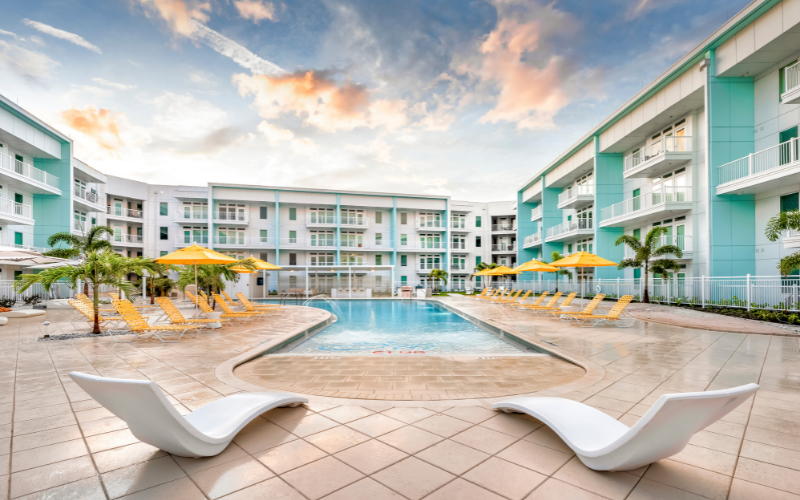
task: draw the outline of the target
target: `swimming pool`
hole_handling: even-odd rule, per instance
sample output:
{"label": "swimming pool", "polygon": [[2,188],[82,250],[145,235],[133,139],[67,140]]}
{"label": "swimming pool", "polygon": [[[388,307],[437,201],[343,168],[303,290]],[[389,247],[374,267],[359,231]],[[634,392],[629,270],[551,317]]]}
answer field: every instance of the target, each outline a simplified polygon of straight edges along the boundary
{"label": "swimming pool", "polygon": [[354,300],[328,302],[316,300],[307,305],[331,311],[338,317],[338,321],[301,343],[290,346],[285,352],[292,354],[336,355],[343,354],[443,354],[457,355],[478,354],[502,354],[509,355],[532,354],[544,354],[527,350],[483,329],[440,305],[432,302],[388,300]]}

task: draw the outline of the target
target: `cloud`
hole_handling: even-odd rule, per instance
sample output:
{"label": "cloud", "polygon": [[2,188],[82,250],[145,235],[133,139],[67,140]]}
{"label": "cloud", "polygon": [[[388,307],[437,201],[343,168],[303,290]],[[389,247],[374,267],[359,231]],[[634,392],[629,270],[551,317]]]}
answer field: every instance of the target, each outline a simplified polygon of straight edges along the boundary
{"label": "cloud", "polygon": [[195,30],[195,24],[199,22],[206,22],[210,19],[207,13],[211,10],[211,3],[195,0],[138,0],[145,8],[145,13],[149,16],[155,14],[165,21],[170,29],[176,34],[188,37],[192,36]]}
{"label": "cloud", "polygon": [[24,41],[25,39],[12,32],[1,29],[0,30],[0,35],[7,36],[11,37],[19,41]]}
{"label": "cloud", "polygon": [[212,73],[208,73],[200,70],[197,70],[189,72],[188,77],[191,82],[202,87],[216,87],[216,82]]}
{"label": "cloud", "polygon": [[294,133],[290,130],[281,128],[269,123],[266,121],[262,121],[257,128],[266,139],[269,146],[273,148],[280,146],[283,142],[288,142],[292,150],[297,153],[309,155],[316,152],[318,148],[316,144],[309,138],[296,138]]}
{"label": "cloud", "polygon": [[369,159],[379,162],[388,164],[392,162],[392,145],[387,144],[380,136],[373,141],[367,144],[361,145],[356,145],[352,144],[346,145],[347,149],[358,152]]}
{"label": "cloud", "polygon": [[133,89],[137,87],[136,85],[130,85],[113,82],[102,78],[96,77],[91,80],[103,86],[114,88],[120,90],[129,90]]}
{"label": "cloud", "polygon": [[35,51],[26,49],[15,44],[0,40],[0,69],[18,75],[26,81],[31,83],[42,84],[42,80],[50,78],[52,70],[60,64],[51,59],[45,54]]}
{"label": "cloud", "polygon": [[234,143],[238,134],[230,124],[227,112],[206,101],[187,95],[166,92],[148,103],[155,109],[150,130],[154,138],[152,146],[158,149],[171,151],[181,154],[211,154],[227,147]]}
{"label": "cloud", "polygon": [[256,55],[241,45],[202,24],[197,23],[192,38],[205,44],[217,52],[231,59],[239,65],[257,75],[280,75],[286,72],[275,64]]}
{"label": "cloud", "polygon": [[42,23],[30,20],[26,18],[22,22],[26,25],[43,33],[69,42],[78,46],[85,48],[98,54],[102,54],[100,48],[87,41],[79,35],[58,29]]}
{"label": "cloud", "polygon": [[61,113],[61,117],[69,127],[93,139],[100,148],[110,151],[114,151],[125,145],[120,133],[120,121],[124,118],[124,114],[113,112],[107,109],[98,109],[92,105],[82,109],[74,107]]}
{"label": "cloud", "polygon": [[260,0],[235,0],[234,4],[241,17],[245,19],[251,19],[258,25],[262,19],[268,19],[271,21],[276,21],[275,7],[273,3]]}

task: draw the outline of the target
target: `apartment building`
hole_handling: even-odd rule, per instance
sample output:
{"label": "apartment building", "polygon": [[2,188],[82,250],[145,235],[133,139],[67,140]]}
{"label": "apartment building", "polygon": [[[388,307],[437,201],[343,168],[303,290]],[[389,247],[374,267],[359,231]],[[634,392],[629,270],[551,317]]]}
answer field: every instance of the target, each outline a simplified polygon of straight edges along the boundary
{"label": "apartment building", "polygon": [[[585,249],[617,262],[631,255],[625,247],[614,244],[622,233],[642,238],[655,226],[668,229],[659,243],[676,245],[683,250],[678,278],[713,276],[777,275],[776,261],[800,248],[800,234],[791,232],[775,243],[769,242],[763,234],[768,220],[782,210],[797,209],[800,186],[800,159],[798,155],[798,126],[800,122],[800,71],[797,64],[800,51],[800,0],[754,1],[519,188],[518,192],[520,261],[549,256],[554,250],[567,254]],[[596,278],[639,278],[641,272],[609,267],[586,271]]]}

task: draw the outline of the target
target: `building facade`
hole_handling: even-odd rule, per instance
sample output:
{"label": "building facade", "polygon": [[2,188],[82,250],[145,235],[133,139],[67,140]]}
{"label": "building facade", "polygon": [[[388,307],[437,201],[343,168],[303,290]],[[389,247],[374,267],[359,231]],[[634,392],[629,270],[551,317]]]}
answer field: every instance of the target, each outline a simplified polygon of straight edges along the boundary
{"label": "building facade", "polygon": [[[778,260],[800,248],[800,235],[791,232],[773,244],[764,235],[767,222],[781,211],[798,208],[800,185],[800,163],[797,138],[800,121],[800,72],[797,64],[800,53],[800,0],[757,0],[748,6],[518,189],[520,261],[549,256],[553,250],[568,254],[585,249],[616,262],[632,255],[625,247],[614,244],[622,233],[642,238],[654,227],[666,227],[661,243],[677,245],[683,252],[676,278],[738,276],[776,276]],[[596,278],[640,278],[639,270],[609,267],[586,271]]]}

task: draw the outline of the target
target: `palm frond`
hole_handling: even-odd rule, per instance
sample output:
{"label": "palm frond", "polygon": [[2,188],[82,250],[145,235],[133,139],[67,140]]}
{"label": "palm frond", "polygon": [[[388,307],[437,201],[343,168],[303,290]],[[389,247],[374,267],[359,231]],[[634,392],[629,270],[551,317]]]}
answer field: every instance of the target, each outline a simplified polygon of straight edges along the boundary
{"label": "palm frond", "polygon": [[783,258],[777,263],[776,267],[783,276],[791,275],[795,270],[800,269],[800,251],[790,255]]}
{"label": "palm frond", "polygon": [[659,239],[669,231],[664,227],[658,226],[651,229],[647,234],[644,241],[644,246],[653,249],[657,243]]}
{"label": "palm frond", "polygon": [[631,268],[641,268],[642,264],[640,260],[634,259],[624,259],[618,263],[618,269]]}
{"label": "palm frond", "polygon": [[765,235],[769,241],[773,242],[778,240],[783,232],[790,229],[796,230],[800,229],[800,211],[796,210],[783,212],[771,218],[767,224],[765,230]]}
{"label": "palm frond", "polygon": [[660,257],[666,255],[674,255],[679,258],[683,257],[683,252],[678,246],[670,244],[659,247],[651,253],[651,257]]}
{"label": "palm frond", "polygon": [[622,244],[625,244],[635,252],[636,252],[641,248],[642,244],[640,240],[636,238],[632,235],[620,235],[615,242],[615,246],[618,246]]}

